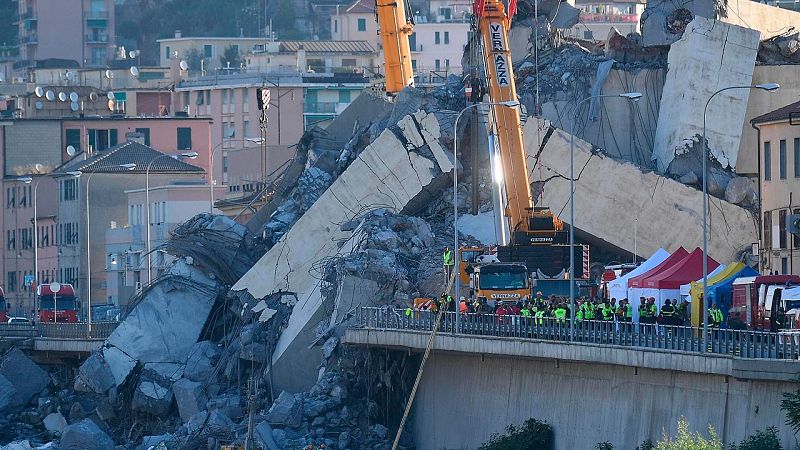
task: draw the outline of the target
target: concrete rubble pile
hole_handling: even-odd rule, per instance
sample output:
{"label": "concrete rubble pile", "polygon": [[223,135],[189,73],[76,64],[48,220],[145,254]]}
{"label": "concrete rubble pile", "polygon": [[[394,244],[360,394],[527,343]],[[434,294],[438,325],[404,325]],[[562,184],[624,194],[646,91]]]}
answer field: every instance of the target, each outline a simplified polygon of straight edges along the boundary
{"label": "concrete rubble pile", "polygon": [[768,65],[800,64],[800,32],[793,32],[789,32],[761,41],[758,52],[758,63]]}

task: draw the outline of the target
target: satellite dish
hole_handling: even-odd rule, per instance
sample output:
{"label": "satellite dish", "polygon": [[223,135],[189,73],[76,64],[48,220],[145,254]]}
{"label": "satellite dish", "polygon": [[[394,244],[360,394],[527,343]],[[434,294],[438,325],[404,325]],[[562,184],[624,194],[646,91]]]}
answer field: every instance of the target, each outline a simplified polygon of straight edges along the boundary
{"label": "satellite dish", "polygon": [[135,58],[139,55],[139,51],[135,50],[130,50],[128,54],[131,59]]}
{"label": "satellite dish", "polygon": [[72,92],[69,94],[69,98],[73,103],[78,101],[79,97],[77,93],[76,92]]}
{"label": "satellite dish", "polygon": [[113,73],[110,69],[105,71],[105,77],[108,79],[112,79],[113,77]]}
{"label": "satellite dish", "polygon": [[108,109],[113,112],[115,108],[115,104],[114,100],[108,100]]}
{"label": "satellite dish", "polygon": [[36,96],[40,98],[44,96],[44,90],[42,87],[38,86],[37,85],[34,92]]}
{"label": "satellite dish", "polygon": [[61,289],[61,284],[57,282],[52,282],[54,283],[50,283],[49,287],[52,292],[57,294]]}
{"label": "satellite dish", "polygon": [[74,112],[77,112],[79,109],[79,105],[78,103],[73,101],[70,105],[70,109]]}
{"label": "satellite dish", "polygon": [[96,92],[91,92],[89,95],[89,97],[90,101],[94,102],[98,100],[98,96]]}
{"label": "satellite dish", "polygon": [[74,156],[76,153],[76,148],[72,145],[68,145],[66,149],[66,152],[68,156]]}
{"label": "satellite dish", "polygon": [[36,173],[41,173],[44,167],[42,164],[38,163],[37,162],[34,166]]}
{"label": "satellite dish", "polygon": [[130,68],[130,72],[132,76],[137,77],[138,77],[140,73],[139,69],[135,66],[134,66]]}
{"label": "satellite dish", "polygon": [[110,90],[107,94],[107,98],[110,100],[114,100],[115,98],[114,93],[111,91]]}
{"label": "satellite dish", "polygon": [[66,79],[70,81],[73,81],[74,77],[74,73],[70,71],[67,71],[66,74]]}
{"label": "satellite dish", "polygon": [[58,97],[61,102],[65,102],[66,101],[68,97],[66,93],[62,92],[59,92]]}
{"label": "satellite dish", "polygon": [[38,110],[42,110],[43,108],[43,102],[41,101],[36,101],[35,106],[36,109]]}
{"label": "satellite dish", "polygon": [[48,90],[47,92],[46,90],[45,98],[49,101],[54,101],[55,99],[55,94],[52,90]]}
{"label": "satellite dish", "polygon": [[188,64],[185,60],[181,60],[179,66],[180,64],[180,69],[184,71],[188,70]]}

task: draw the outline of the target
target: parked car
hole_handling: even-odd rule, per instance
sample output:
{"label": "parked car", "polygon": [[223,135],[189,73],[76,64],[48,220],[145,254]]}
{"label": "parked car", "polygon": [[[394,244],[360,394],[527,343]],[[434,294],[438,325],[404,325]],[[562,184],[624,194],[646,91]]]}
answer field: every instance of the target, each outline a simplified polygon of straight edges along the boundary
{"label": "parked car", "polygon": [[30,319],[23,317],[10,317],[7,321],[8,324],[27,324],[33,326],[34,324]]}

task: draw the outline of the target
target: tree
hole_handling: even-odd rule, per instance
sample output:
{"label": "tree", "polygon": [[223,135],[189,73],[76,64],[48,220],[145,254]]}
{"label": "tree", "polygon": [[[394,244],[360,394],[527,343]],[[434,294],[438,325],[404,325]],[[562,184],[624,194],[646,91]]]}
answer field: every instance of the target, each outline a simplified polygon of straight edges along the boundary
{"label": "tree", "polygon": [[194,47],[184,52],[184,59],[187,63],[190,71],[199,71],[203,68],[201,62],[203,59],[203,55],[201,51],[197,48]]}
{"label": "tree", "polygon": [[709,426],[708,432],[710,437],[707,438],[698,432],[694,433],[690,432],[687,420],[682,417],[678,423],[678,431],[677,436],[673,438],[665,433],[664,437],[660,441],[656,443],[656,450],[723,450],[723,445],[716,432],[713,427]]}
{"label": "tree", "polygon": [[545,422],[541,422],[535,419],[531,418],[524,422],[522,426],[509,425],[506,429],[506,435],[493,434],[488,442],[479,447],[479,450],[549,450],[553,448],[554,444],[554,434],[551,426]]}
{"label": "tree", "polygon": [[734,445],[730,446],[729,450],[784,450],[777,436],[777,429],[774,427],[768,427],[766,430],[758,431],[741,442],[738,446]]}
{"label": "tree", "polygon": [[786,424],[790,426],[794,431],[796,433],[800,432],[800,386],[793,392],[789,392],[783,393],[783,398],[781,402],[781,409],[786,413]]}
{"label": "tree", "polygon": [[223,53],[220,57],[220,63],[223,68],[228,67],[239,69],[242,63],[241,56],[239,52],[238,46],[232,46],[232,45],[225,48]]}

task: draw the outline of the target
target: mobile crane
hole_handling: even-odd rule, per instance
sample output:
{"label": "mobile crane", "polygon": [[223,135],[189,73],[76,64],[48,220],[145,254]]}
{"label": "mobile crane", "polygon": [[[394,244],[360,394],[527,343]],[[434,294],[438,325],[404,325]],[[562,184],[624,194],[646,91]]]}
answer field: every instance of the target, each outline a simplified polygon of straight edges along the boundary
{"label": "mobile crane", "polygon": [[405,86],[414,86],[414,78],[409,37],[414,32],[413,12],[406,0],[376,0],[375,5],[380,37],[382,43],[385,63],[385,90],[387,95],[391,97],[397,95]]}
{"label": "mobile crane", "polygon": [[[508,39],[511,19],[516,9],[516,0],[510,0],[508,13],[502,0],[474,0],[473,12],[482,45],[488,94],[492,103],[492,122],[499,152],[494,156],[501,161],[492,161],[493,170],[501,172],[506,202],[502,210],[510,232],[497,247],[496,262],[475,265],[472,269],[470,284],[472,295],[489,301],[503,299],[521,299],[532,293],[533,284],[527,275],[536,275],[539,290],[547,284],[549,293],[562,294],[570,288],[564,276],[569,267],[569,247],[563,224],[548,208],[534,207],[532,197],[522,133],[522,126],[519,108],[498,106],[497,103],[518,102]],[[576,274],[583,275],[583,248],[576,245]],[[526,273],[526,280],[521,279],[521,266]]]}

